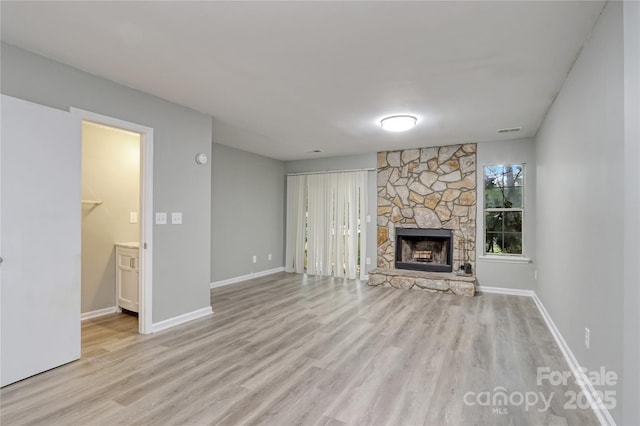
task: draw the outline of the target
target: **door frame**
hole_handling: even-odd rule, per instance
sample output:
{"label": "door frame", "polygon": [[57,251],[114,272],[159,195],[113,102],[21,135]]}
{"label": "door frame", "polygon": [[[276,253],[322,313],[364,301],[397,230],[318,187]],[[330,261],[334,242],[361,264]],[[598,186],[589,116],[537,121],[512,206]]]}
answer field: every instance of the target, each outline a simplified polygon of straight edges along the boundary
{"label": "door frame", "polygon": [[140,213],[139,240],[140,244],[139,253],[140,265],[139,263],[140,282],[138,328],[140,334],[152,334],[152,293],[153,287],[152,274],[153,246],[152,242],[153,238],[153,128],[111,117],[76,108],[71,106],[70,113],[77,118],[79,127],[81,130],[83,121],[109,126],[141,134],[140,145]]}

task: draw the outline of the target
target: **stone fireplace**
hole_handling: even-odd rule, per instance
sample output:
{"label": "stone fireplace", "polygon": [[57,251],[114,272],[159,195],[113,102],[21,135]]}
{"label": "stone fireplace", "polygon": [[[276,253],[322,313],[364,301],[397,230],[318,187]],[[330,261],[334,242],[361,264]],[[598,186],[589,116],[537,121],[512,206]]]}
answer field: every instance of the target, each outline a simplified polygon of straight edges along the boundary
{"label": "stone fireplace", "polygon": [[391,287],[432,290],[471,295],[475,294],[476,150],[475,143],[384,152],[378,152],[377,183],[378,194],[377,211],[377,268],[369,272],[369,284]]}

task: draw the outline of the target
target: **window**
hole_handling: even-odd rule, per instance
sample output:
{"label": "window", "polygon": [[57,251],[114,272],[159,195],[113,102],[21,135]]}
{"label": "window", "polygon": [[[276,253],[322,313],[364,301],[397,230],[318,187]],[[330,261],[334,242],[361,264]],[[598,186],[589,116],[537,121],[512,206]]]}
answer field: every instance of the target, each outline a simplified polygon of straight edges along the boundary
{"label": "window", "polygon": [[514,255],[522,255],[523,239],[522,227],[524,212],[524,165],[497,165],[484,167],[484,206],[485,254]]}

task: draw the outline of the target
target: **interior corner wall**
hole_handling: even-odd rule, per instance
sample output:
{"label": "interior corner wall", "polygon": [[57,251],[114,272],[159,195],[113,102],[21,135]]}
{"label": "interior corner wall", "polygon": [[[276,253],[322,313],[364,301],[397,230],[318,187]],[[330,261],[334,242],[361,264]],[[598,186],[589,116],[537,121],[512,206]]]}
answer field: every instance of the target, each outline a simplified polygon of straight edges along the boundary
{"label": "interior corner wall", "polygon": [[211,155],[211,117],[178,105],[51,60],[16,47],[1,43],[1,73],[0,90],[4,94],[66,111],[74,107],[154,128],[153,174],[153,192],[154,212],[183,212],[183,225],[153,225],[153,323],[205,308],[210,306],[209,280],[210,276],[210,244],[211,172],[210,165],[198,166],[194,160],[196,154],[202,152]]}
{"label": "interior corner wall", "polygon": [[[624,232],[623,224],[624,186],[624,112],[622,2],[608,2],[590,37],[586,42],[536,137],[537,198],[536,205],[536,232],[538,277],[536,292],[581,366],[591,370],[604,369],[616,372],[619,378],[624,378],[623,363],[623,254]],[[621,418],[621,388],[620,379],[615,387],[596,387],[597,390],[614,390],[617,395],[617,406],[609,411],[618,423]],[[585,328],[590,328],[590,349],[584,345]]]}
{"label": "interior corner wall", "polygon": [[[293,160],[284,162],[284,175],[283,180],[286,181],[286,174],[301,173],[310,173],[328,171],[350,170],[363,169],[374,169],[367,173],[367,210],[366,215],[371,217],[371,221],[367,223],[367,235],[366,248],[367,256],[370,260],[370,264],[366,265],[366,272],[368,272],[376,267],[377,240],[377,231],[376,221],[377,213],[377,174],[376,170],[377,164],[377,154],[374,152],[357,155],[351,155],[302,160]],[[283,240],[286,238],[283,230]]]}
{"label": "interior corner wall", "polygon": [[[285,182],[283,176],[283,162],[213,142],[212,146],[211,207],[211,260],[210,281],[214,282],[284,267],[284,236]],[[215,123],[213,133],[215,140]],[[256,263],[252,262],[256,255]],[[271,253],[271,260],[267,259]]]}
{"label": "interior corner wall", "polygon": [[[477,226],[476,247],[477,253],[476,272],[478,285],[488,287],[496,287],[525,290],[533,290],[535,286],[534,273],[536,266],[536,210],[535,206],[536,192],[535,141],[531,138],[477,143]],[[531,258],[532,262],[527,264],[483,259],[484,251],[484,196],[483,192],[484,180],[484,167],[499,164],[524,164],[525,183],[524,194],[523,251],[523,256]]]}

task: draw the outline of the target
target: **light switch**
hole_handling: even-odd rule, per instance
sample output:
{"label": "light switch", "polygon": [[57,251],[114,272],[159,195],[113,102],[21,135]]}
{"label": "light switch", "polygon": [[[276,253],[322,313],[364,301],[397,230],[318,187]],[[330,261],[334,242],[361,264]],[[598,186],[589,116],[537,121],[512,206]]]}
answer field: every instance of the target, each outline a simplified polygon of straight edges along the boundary
{"label": "light switch", "polygon": [[372,216],[368,215],[366,217],[366,222],[369,223],[371,222],[371,217]]}
{"label": "light switch", "polygon": [[137,223],[138,218],[137,217],[137,212],[133,211],[134,212],[130,212],[130,223],[133,224]]}
{"label": "light switch", "polygon": [[180,212],[175,212],[171,214],[171,223],[174,224],[182,224],[182,213]]}
{"label": "light switch", "polygon": [[156,225],[162,225],[167,224],[167,213],[165,212],[156,212],[155,217],[155,221]]}

